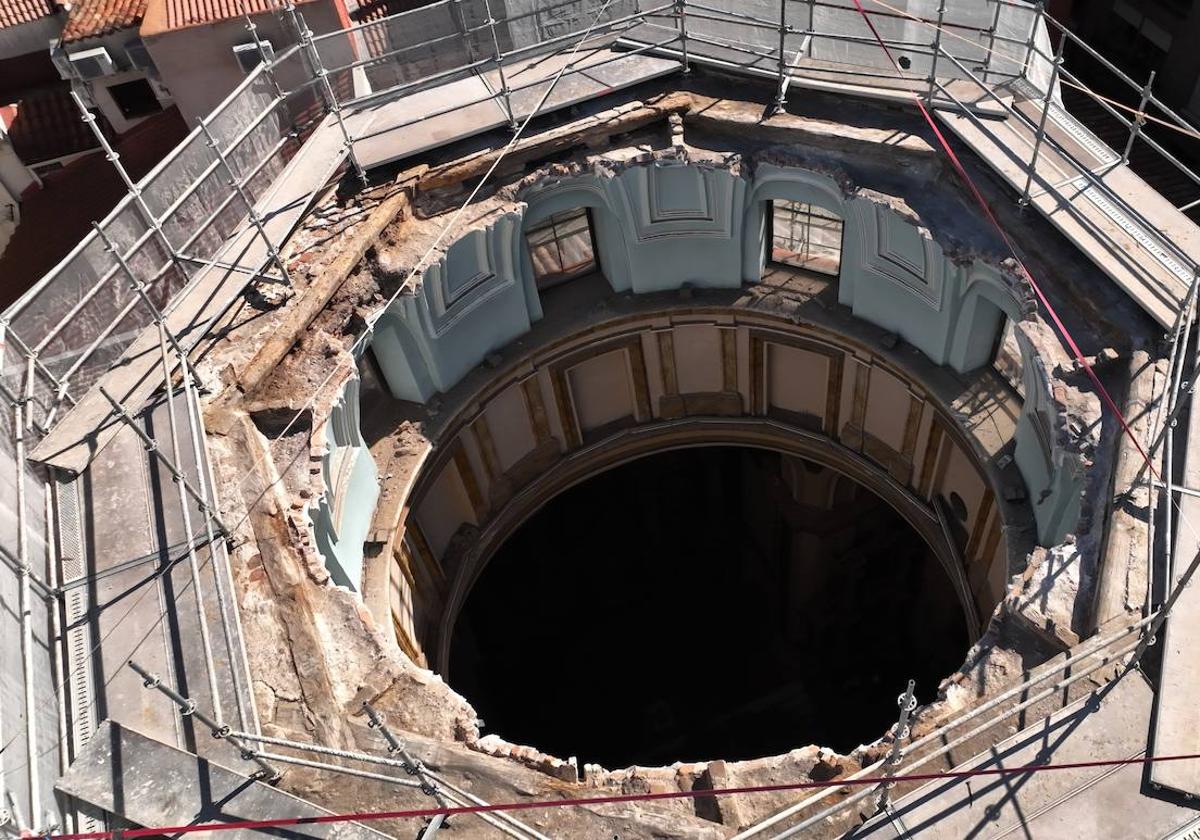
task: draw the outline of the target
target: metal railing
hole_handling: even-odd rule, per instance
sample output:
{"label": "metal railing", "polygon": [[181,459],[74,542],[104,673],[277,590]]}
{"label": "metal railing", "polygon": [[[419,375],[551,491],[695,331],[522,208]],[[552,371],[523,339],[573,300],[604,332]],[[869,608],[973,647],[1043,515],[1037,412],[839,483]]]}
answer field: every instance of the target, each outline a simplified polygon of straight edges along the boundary
{"label": "metal railing", "polygon": [[[99,225],[166,311],[198,272],[223,264],[234,231],[249,223],[265,241],[276,278],[287,276],[278,254],[283,242],[271,242],[254,209],[321,119],[332,113],[358,177],[366,178],[355,154],[356,145],[492,100],[514,121],[514,100],[545,80],[522,81],[511,73],[517,63],[561,51],[577,36],[599,0],[556,0],[504,18],[493,18],[487,0],[444,0],[422,8],[316,36],[297,18],[298,43],[257,68],[163,161],[141,180]],[[842,0],[788,0],[747,5],[724,0],[669,0],[655,4],[620,0],[607,6],[590,40],[613,54],[567,73],[585,73],[644,53],[739,70],[777,80],[776,108],[785,104],[788,85],[798,80],[920,92],[935,105],[966,113],[979,122],[980,101],[1032,131],[1033,153],[1023,200],[1029,201],[1043,146],[1147,232],[1154,243],[1144,249],[1187,281],[1196,265],[1172,240],[1106,184],[1102,173],[1055,140],[1048,124],[1060,84],[1087,87],[1061,63],[1068,42],[1097,61],[1139,97],[1142,106],[1128,116],[1104,96],[1095,100],[1128,130],[1126,149],[1112,154],[1124,163],[1137,141],[1156,151],[1200,188],[1200,177],[1146,131],[1146,109],[1157,109],[1179,132],[1196,130],[1155,96],[1151,85],[1135,82],[1038,6],[1007,0],[951,5],[935,0],[901,9],[881,0],[866,3],[879,34],[909,69],[898,79],[854,7]],[[30,423],[48,429],[149,324],[132,296],[112,282],[119,272],[114,258],[93,233],[2,315],[5,349],[0,356],[0,392],[30,400]],[[441,84],[489,72],[501,81],[482,94],[373,129],[354,129],[347,118],[357,112]],[[1014,105],[1010,84],[1023,80],[1043,97],[1041,121]],[[265,267],[241,266],[249,281]],[[1049,50],[1049,32],[1059,34],[1060,49]]]}
{"label": "metal railing", "polygon": [[[614,54],[568,70],[567,75],[595,71],[642,54],[678,55],[684,65],[689,42],[692,62],[743,63],[750,72],[763,73],[760,61],[791,75],[803,73],[819,78],[850,77],[881,84],[890,76],[853,8],[831,0],[781,0],[779,21],[770,21],[735,3],[673,0],[651,4],[633,0],[556,0],[496,19],[487,0],[442,0],[426,7],[316,36],[294,15],[298,43],[255,69],[166,159],[142,179],[99,225],[116,247],[105,249],[98,234],[92,234],[3,314],[4,352],[0,357],[0,392],[30,401],[28,422],[46,430],[84,393],[151,323],[132,294],[113,282],[120,272],[113,254],[120,254],[167,313],[197,273],[232,263],[226,257],[235,231],[249,225],[265,243],[275,277],[287,277],[279,253],[283,242],[272,242],[255,208],[319,121],[332,114],[358,177],[366,177],[355,155],[356,145],[483,102],[495,101],[513,125],[520,95],[534,92],[544,80],[525,81],[510,72],[517,63],[566,50],[598,11],[588,44],[611,48]],[[1029,64],[1026,43],[1038,30],[1029,8],[1006,0],[988,0],[965,11],[941,12],[936,21],[973,45],[961,57],[993,79],[1016,77],[993,59],[995,55]],[[489,73],[500,80],[483,94],[373,130],[350,128],[349,115],[437,84]],[[939,50],[912,35],[913,22],[885,10],[881,27],[892,46],[931,71]],[[249,281],[266,267],[240,266]],[[810,63],[800,69],[793,58],[800,50]],[[1014,35],[1023,26],[1030,33],[1023,39]]]}
{"label": "metal railing", "polygon": [[[898,78],[852,4],[845,0],[559,0],[496,19],[487,0],[446,0],[381,20],[313,36],[296,17],[298,43],[258,66],[168,157],[137,183],[86,239],[1,315],[0,397],[11,410],[1,414],[0,452],[14,465],[13,498],[7,502],[16,511],[17,531],[0,540],[0,559],[21,580],[23,603],[35,598],[50,604],[60,594],[50,549],[49,476],[25,461],[30,447],[117,361],[140,333],[157,327],[163,382],[182,373],[182,407],[170,400],[171,453],[177,453],[185,427],[191,440],[196,474],[188,476],[174,463],[162,465],[175,480],[182,514],[197,504],[206,534],[188,536],[189,568],[197,569],[192,536],[206,536],[206,545],[220,547],[223,527],[203,461],[203,421],[189,353],[204,330],[196,331],[185,341],[165,327],[164,320],[202,270],[238,270],[248,282],[259,276],[286,281],[282,242],[271,239],[260,205],[314,130],[341,132],[348,160],[361,178],[355,144],[443,116],[468,105],[493,101],[513,125],[520,95],[546,81],[524,82],[511,72],[519,62],[566,52],[587,31],[589,43],[613,51],[600,62],[568,67],[567,76],[646,54],[675,59],[685,72],[693,63],[733,69],[774,80],[776,108],[785,105],[788,85],[796,81],[854,86],[893,95],[898,91],[919,93],[934,105],[965,113],[982,124],[979,103],[963,101],[967,88],[981,90],[993,114],[1017,121],[1032,133],[1033,161],[1027,165],[1029,199],[1038,157],[1046,147],[1068,162],[1093,188],[1137,218],[1161,241],[1161,249],[1194,277],[1198,266],[1049,132],[1046,116],[1057,101],[1056,85],[1087,87],[1050,50],[1049,32],[1085,51],[1137,92],[1140,106],[1126,118],[1119,103],[1097,99],[1109,114],[1124,121],[1130,134],[1123,154],[1113,153],[1123,163],[1138,140],[1157,151],[1200,186],[1200,177],[1146,133],[1147,109],[1158,109],[1162,123],[1195,136],[1195,129],[1154,97],[1152,83],[1138,84],[1036,6],[1014,0],[910,3],[901,11],[880,0],[864,0],[885,42],[909,64],[907,78]],[[1055,680],[1044,692],[1060,690],[1149,641],[1146,627],[1156,627],[1161,611],[1105,639],[1092,640],[1066,660],[941,728],[939,738],[993,710],[1000,714],[949,741],[958,746],[1033,702],[1026,696],[1013,706],[1004,705],[1040,683]],[[429,111],[381,129],[358,130],[352,117],[374,107],[444,83],[490,74],[497,81],[487,93],[463,104]],[[267,258],[259,265],[240,265],[227,254],[238,232],[263,239]],[[998,88],[1028,83],[1042,98],[1042,114],[1031,118]],[[135,422],[140,407],[111,401],[113,416],[145,436]],[[50,789],[30,770],[27,805],[36,825],[39,789]],[[237,624],[218,588],[226,635]],[[32,708],[26,738],[31,756],[36,747]],[[830,794],[823,791],[774,826]],[[923,756],[921,762],[949,753],[946,745]],[[583,27],[597,12],[603,12],[598,26]],[[22,612],[22,640],[28,636],[28,616]],[[899,767],[900,782],[915,763]],[[239,710],[244,726],[252,711]]]}

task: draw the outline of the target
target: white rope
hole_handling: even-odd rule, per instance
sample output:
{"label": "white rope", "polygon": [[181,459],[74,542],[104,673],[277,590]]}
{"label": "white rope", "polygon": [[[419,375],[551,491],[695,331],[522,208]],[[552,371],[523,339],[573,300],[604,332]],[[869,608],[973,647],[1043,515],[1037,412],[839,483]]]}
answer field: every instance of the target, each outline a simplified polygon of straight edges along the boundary
{"label": "white rope", "polygon": [[[515,147],[530,122],[538,115],[565,72],[573,66],[569,60],[556,73],[535,107],[523,121],[475,187],[446,223],[398,288],[380,308],[368,318],[366,328],[347,350],[351,356],[371,338],[376,325],[398,298],[412,287],[414,281],[435,251],[447,237],[509,152]],[[343,368],[340,363],[335,365],[313,390],[302,407],[298,409],[284,427],[270,442],[276,442],[286,435],[303,415],[312,408],[319,394]],[[573,57],[588,39],[613,0],[605,0],[580,38],[567,55],[568,60]],[[234,531],[244,523],[267,490],[281,479],[274,479],[268,483],[258,498],[248,506],[245,514],[231,527]],[[240,490],[244,483],[266,461],[263,455],[241,475],[235,490]],[[297,461],[301,453],[297,453],[289,463],[289,467]],[[278,475],[284,475],[288,470],[281,470]]]}

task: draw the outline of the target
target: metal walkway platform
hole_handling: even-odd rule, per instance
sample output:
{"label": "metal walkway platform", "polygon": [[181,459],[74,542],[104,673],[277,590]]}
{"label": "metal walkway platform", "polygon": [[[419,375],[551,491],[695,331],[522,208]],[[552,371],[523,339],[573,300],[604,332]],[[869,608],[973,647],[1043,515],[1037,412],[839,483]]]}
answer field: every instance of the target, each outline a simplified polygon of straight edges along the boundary
{"label": "metal walkway platform", "polygon": [[[846,836],[847,840],[943,840],[1017,838],[1028,840],[1158,840],[1195,817],[1195,811],[1148,795],[1143,784],[1144,766],[1139,763],[1115,767],[988,776],[928,784],[898,800],[885,812]],[[1130,672],[1098,695],[1092,695],[997,745],[988,753],[954,769],[961,771],[1018,767],[1051,759],[1058,764],[1104,759],[1135,759],[1144,755],[1153,695],[1140,673]]]}
{"label": "metal walkway platform", "polygon": [[[492,70],[356,110],[353,119],[366,121],[367,131],[356,135],[355,152],[361,165],[368,170],[446,144],[510,124],[503,100],[495,95],[503,86],[498,71]],[[583,47],[574,56],[564,53],[533,57],[506,65],[505,79],[513,91],[510,99],[514,119],[519,122],[534,112],[551,81],[566,64],[579,71],[561,76],[540,111],[544,114],[681,70],[678,61],[612,48],[610,37],[597,42]]]}
{"label": "metal walkway platform", "polygon": [[[208,546],[201,512],[193,499],[187,499],[193,534],[186,533],[181,506],[170,474],[158,458],[150,455],[135,431],[122,423],[103,452],[78,478],[60,485],[59,498],[78,512],[78,533],[63,539],[66,634],[70,653],[68,679],[75,699],[72,722],[77,742],[92,740],[94,722],[106,718],[123,722],[165,742],[210,758],[234,758],[231,748],[176,713],[174,707],[143,687],[142,679],[125,665],[131,659],[185,687],[202,709],[214,709],[201,639],[200,603],[211,638],[215,679],[227,722],[240,729],[254,726],[252,696],[224,545]],[[206,463],[197,464],[185,435],[177,452],[173,451],[166,400],[160,394],[135,421],[146,434],[157,438],[161,452],[190,477],[209,471]],[[193,585],[186,541],[195,543],[201,599]]]}
{"label": "metal walkway platform", "polygon": [[[1200,585],[1194,577],[1180,595],[1161,634],[1162,660],[1151,749],[1155,755],[1200,754],[1200,656]],[[1200,498],[1186,492],[1178,495],[1179,512],[1175,520],[1177,529],[1170,584],[1174,587],[1200,549]],[[1150,778],[1153,783],[1191,796],[1200,797],[1200,761],[1165,763],[1151,767]],[[1183,487],[1200,487],[1200,413],[1193,403],[1188,422],[1182,480]]]}
{"label": "metal walkway platform", "polygon": [[[1046,130],[1063,151],[1048,142],[1035,144],[1036,131],[1019,119],[981,119],[958,110],[936,109],[937,117],[1019,194],[1025,189],[1029,169],[1035,160],[1034,145],[1039,145],[1030,192],[1030,204],[1152,317],[1165,327],[1172,326],[1193,274],[1187,262],[1200,262],[1200,228],[1163,198],[1064,111],[1053,106]],[[1036,123],[1042,116],[1041,102],[1015,100],[1015,107]],[[1100,184],[1089,181],[1065,152],[1089,170]]]}

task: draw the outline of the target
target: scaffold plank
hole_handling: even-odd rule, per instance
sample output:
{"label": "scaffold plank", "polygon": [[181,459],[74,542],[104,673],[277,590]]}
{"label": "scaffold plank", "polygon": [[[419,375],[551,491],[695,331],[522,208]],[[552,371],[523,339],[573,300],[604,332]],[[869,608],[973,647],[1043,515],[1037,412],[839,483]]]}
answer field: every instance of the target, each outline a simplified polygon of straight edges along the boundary
{"label": "scaffold plank", "polygon": [[[60,791],[139,825],[176,825],[198,822],[326,815],[330,812],[281,790],[107,720],[101,724],[94,738],[56,785]],[[289,827],[286,831],[287,837],[329,840],[382,840],[387,836],[356,822]],[[243,840],[278,835],[278,831],[266,829],[227,831],[228,840]],[[151,700],[167,702],[155,695],[147,695]]]}
{"label": "scaffold plank", "polygon": [[[266,244],[252,225],[246,223],[234,234],[224,266],[212,265],[197,273],[166,315],[167,327],[185,347],[200,339],[207,328],[239,295],[252,275],[262,271],[271,259]],[[341,135],[330,117],[324,120],[256,206],[267,234],[278,248],[287,239],[307,210],[314,195],[332,177],[345,159],[346,151]],[[121,424],[107,400],[95,386],[52,428],[30,455],[30,459],[78,474],[112,438]],[[130,411],[137,411],[164,380],[159,354],[159,331],[151,324],[137,337],[120,360],[98,382]]]}

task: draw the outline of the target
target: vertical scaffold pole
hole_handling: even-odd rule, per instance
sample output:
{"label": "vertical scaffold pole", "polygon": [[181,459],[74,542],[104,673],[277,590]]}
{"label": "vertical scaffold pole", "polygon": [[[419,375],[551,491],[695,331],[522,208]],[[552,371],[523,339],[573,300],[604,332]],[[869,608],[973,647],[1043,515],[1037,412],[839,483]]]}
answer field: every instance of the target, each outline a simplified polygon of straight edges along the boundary
{"label": "vertical scaffold pole", "polygon": [[1034,142],[1032,158],[1029,164],[1026,182],[1019,203],[1023,208],[1030,204],[1030,193],[1040,153],[1046,134],[1046,128],[1054,98],[1054,91],[1058,81],[1059,74],[1063,61],[1063,55],[1067,39],[1063,37],[1060,41],[1055,54],[1052,70],[1042,102],[1042,112]]}
{"label": "vertical scaffold pole", "polygon": [[995,13],[993,16],[991,25],[988,31],[988,42],[981,69],[981,79],[986,85],[988,74],[991,70],[992,61],[995,55],[995,47],[997,31],[1000,23],[1001,11],[1004,5],[998,0],[993,0],[995,7]]}
{"label": "vertical scaffold pole", "polygon": [[[808,36],[806,56],[811,58],[814,52],[816,35],[815,24],[816,0],[808,0],[808,22],[806,31],[806,35]],[[789,0],[780,0],[785,4]]]}
{"label": "vertical scaffold pole", "polygon": [[257,33],[258,28],[251,15],[246,13],[246,29],[250,35],[256,47],[260,57],[260,61],[263,67],[263,71],[280,99],[286,99],[286,93],[279,83],[272,66],[273,58],[267,54],[264,43]]}
{"label": "vertical scaffold pole", "polygon": [[[897,703],[900,711],[890,750],[883,767],[883,775],[890,781],[904,755],[904,751],[901,745],[902,741],[908,739],[910,734],[909,722],[910,714],[916,707],[917,703],[914,693],[915,681],[909,679],[905,692],[898,696]],[[887,807],[893,782],[885,781],[880,786],[877,807],[881,810]]]}
{"label": "vertical scaffold pole", "polygon": [[[369,719],[370,728],[379,730],[388,745],[387,750],[390,755],[398,755],[406,773],[417,776],[422,793],[433,798],[441,808],[449,807],[452,803],[445,797],[438,786],[427,774],[423,764],[412,757],[403,742],[399,741],[388,728],[383,718],[368,702],[364,701],[362,706]],[[434,816],[427,824],[420,836],[420,840],[432,840],[445,822],[445,815],[440,814]]]}
{"label": "vertical scaffold pole", "polygon": [[131,659],[127,665],[142,678],[145,687],[155,689],[169,698],[179,709],[182,716],[192,716],[211,729],[213,737],[225,741],[239,751],[239,756],[244,760],[253,762],[261,769],[254,775],[261,780],[272,784],[283,776],[274,766],[268,763],[251,747],[231,732],[228,726],[220,726],[209,716],[197,708],[196,703],[163,683],[158,675],[147,670]]}
{"label": "vertical scaffold pole", "polygon": [[102,385],[97,388],[109,403],[115,413],[124,424],[132,429],[142,442],[145,449],[153,455],[179,482],[187,492],[196,501],[202,512],[211,517],[221,531],[227,535],[232,533],[222,521],[214,508],[200,495],[173,461],[160,451],[155,440],[148,435],[136,422],[122,404],[113,397]]}
{"label": "vertical scaffold pole", "polygon": [[472,37],[468,25],[467,20],[462,8],[463,0],[452,0],[452,8],[454,12],[455,24],[464,40],[464,45],[467,57],[469,63],[475,63],[476,57]]}
{"label": "vertical scaffold pole", "polygon": [[237,174],[233,169],[207,123],[201,118],[198,122],[209,147],[217,157],[229,180],[229,185],[240,197],[247,210],[249,220],[265,243],[270,260],[279,271],[284,282],[290,284],[290,279],[280,253],[268,235],[262,218],[247,194]]}
{"label": "vertical scaffold pole", "polygon": [[[675,0],[677,23],[681,47],[681,59],[682,71],[685,75],[690,73],[690,63],[688,45],[686,15],[686,0]],[[782,4],[787,0],[779,0]]]}
{"label": "vertical scaffold pole", "polygon": [[[1038,26],[1042,21],[1045,14],[1045,8],[1043,0],[1037,0],[1033,6],[1029,33],[1026,46],[1026,54],[1021,70],[1021,76],[1027,76],[1034,54]],[[1063,41],[1067,37],[1063,35]]]}
{"label": "vertical scaffold pole", "polygon": [[14,406],[15,458],[17,472],[16,483],[16,505],[18,562],[20,566],[18,604],[20,639],[25,711],[25,727],[29,792],[29,812],[32,828],[36,829],[40,811],[40,779],[38,771],[36,718],[37,712],[33,658],[32,594],[30,586],[30,559],[28,553],[28,533],[25,457],[25,400],[18,400]]}
{"label": "vertical scaffold pole", "polygon": [[789,79],[787,71],[786,48],[786,36],[789,31],[787,20],[787,0],[780,0],[779,36],[778,47],[778,69],[777,91],[772,110],[773,114],[783,112],[787,101],[786,96]]}
{"label": "vertical scaffold pole", "polygon": [[937,86],[937,68],[940,55],[943,29],[946,9],[946,0],[940,0],[937,16],[937,23],[932,44],[932,50],[928,89],[926,97],[927,104],[932,105],[933,96]]}
{"label": "vertical scaffold pole", "polygon": [[494,16],[491,5],[490,0],[484,0],[484,6],[493,47],[493,60],[496,65],[500,82],[500,93],[509,125],[509,129],[515,132],[519,127],[514,112],[511,97],[511,90],[508,84],[504,66],[504,56],[501,49],[496,26],[498,22]]}
{"label": "vertical scaffold pole", "polygon": [[1146,109],[1152,96],[1152,88],[1157,72],[1152,70],[1149,75],[1148,80],[1141,92],[1141,96],[1138,107],[1121,160],[1121,164],[1128,164],[1132,151],[1146,121]]}
{"label": "vertical scaffold pole", "polygon": [[434,780],[430,778],[423,763],[413,757],[403,742],[396,738],[387,726],[385,719],[365,700],[362,705],[364,711],[368,716],[370,728],[379,730],[386,742],[389,755],[398,756],[406,773],[418,777],[423,793],[435,799],[441,808],[451,805]]}
{"label": "vertical scaffold pole", "polygon": [[354,140],[345,123],[341,107],[313,39],[313,33],[308,27],[302,14],[297,11],[294,3],[289,0],[284,7],[298,33],[301,48],[320,87],[328,109],[333,114],[341,132],[347,155],[364,189],[370,185],[367,175],[358,159],[354,149]]}

